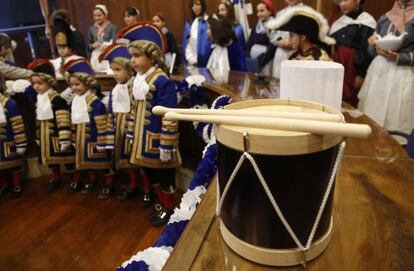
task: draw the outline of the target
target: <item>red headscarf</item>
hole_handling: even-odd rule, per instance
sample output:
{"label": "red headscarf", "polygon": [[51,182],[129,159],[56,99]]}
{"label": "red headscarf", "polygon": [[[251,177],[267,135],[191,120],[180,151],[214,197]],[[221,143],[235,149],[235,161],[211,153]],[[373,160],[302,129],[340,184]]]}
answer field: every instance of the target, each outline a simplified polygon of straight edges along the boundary
{"label": "red headscarf", "polygon": [[275,14],[275,10],[274,5],[272,1],[273,0],[262,0],[261,2],[266,5],[267,8],[271,13],[273,17]]}
{"label": "red headscarf", "polygon": [[396,28],[400,34],[404,33],[406,23],[414,19],[414,4],[412,4],[404,9],[399,5],[398,1],[395,1],[393,8],[388,12],[386,14],[387,17]]}
{"label": "red headscarf", "polygon": [[159,11],[157,13],[156,11],[153,15],[153,16],[157,16],[163,21],[165,21],[165,14],[163,12]]}

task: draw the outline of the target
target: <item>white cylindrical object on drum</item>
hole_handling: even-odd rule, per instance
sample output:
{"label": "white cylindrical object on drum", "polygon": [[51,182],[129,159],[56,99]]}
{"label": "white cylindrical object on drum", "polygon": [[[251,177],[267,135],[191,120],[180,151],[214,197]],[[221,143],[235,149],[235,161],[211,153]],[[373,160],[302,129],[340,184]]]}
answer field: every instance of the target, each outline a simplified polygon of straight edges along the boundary
{"label": "white cylindrical object on drum", "polygon": [[282,61],[281,69],[280,90],[280,98],[285,99],[296,99],[312,101],[328,105],[338,110],[341,109],[342,94],[343,90],[344,68],[342,64],[328,61],[314,61],[294,60]]}

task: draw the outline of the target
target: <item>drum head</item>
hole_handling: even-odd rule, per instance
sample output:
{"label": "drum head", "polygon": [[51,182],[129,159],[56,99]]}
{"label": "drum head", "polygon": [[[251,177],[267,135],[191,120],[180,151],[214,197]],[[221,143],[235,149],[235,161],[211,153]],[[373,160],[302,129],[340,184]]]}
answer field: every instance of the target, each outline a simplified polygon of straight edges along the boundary
{"label": "drum head", "polygon": [[[217,125],[215,131],[216,137],[218,141],[228,147],[237,150],[244,151],[245,146],[243,133],[248,132],[248,152],[257,154],[278,155],[292,155],[312,153],[328,149],[340,143],[343,139],[342,137],[333,135],[316,135],[311,133],[265,129],[224,125]],[[225,109],[237,109],[242,110],[244,109],[266,111],[277,111],[328,114],[338,114],[344,121],[344,116],[337,110],[331,107],[316,103],[298,100],[270,99],[259,99],[234,103],[225,107]]]}

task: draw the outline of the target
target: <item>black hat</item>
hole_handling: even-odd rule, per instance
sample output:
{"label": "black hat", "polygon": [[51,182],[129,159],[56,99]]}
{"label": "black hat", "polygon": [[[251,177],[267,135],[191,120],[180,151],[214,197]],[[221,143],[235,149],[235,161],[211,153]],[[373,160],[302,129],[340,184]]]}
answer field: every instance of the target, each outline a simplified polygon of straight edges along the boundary
{"label": "black hat", "polygon": [[55,75],[55,70],[53,65],[49,60],[45,59],[39,59],[35,60],[28,65],[28,68],[36,73],[40,73],[47,74],[53,78],[57,77]]}
{"label": "black hat", "polygon": [[72,49],[76,49],[76,44],[74,35],[72,30],[68,22],[61,18],[55,18],[53,24],[53,34],[55,38],[56,47],[57,46],[67,46]]}
{"label": "black hat", "polygon": [[326,46],[335,45],[335,40],[328,36],[328,32],[329,28],[326,18],[321,14],[312,8],[305,6],[291,8],[282,15],[276,18],[269,21],[266,25],[268,29],[275,30],[280,30],[292,32],[299,34],[304,35],[312,42],[318,45]]}

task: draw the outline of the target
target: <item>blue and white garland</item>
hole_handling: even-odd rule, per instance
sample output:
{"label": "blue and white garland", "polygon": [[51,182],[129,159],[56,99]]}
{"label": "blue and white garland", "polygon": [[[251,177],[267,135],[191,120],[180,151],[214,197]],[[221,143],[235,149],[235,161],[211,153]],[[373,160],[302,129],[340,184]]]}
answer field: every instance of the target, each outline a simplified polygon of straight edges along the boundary
{"label": "blue and white garland", "polygon": [[[203,152],[202,159],[195,172],[187,192],[183,196],[179,208],[176,208],[167,225],[162,234],[152,247],[139,252],[127,261],[126,261],[116,270],[121,271],[157,271],[162,269],[172,252],[174,247],[194,213],[198,205],[201,201],[201,197],[206,191],[217,171],[217,162],[216,141],[214,135],[214,130],[212,124],[198,123],[194,125],[197,132],[207,144]],[[218,109],[231,102],[230,96],[221,96],[213,102],[211,109]]]}

